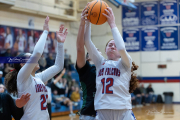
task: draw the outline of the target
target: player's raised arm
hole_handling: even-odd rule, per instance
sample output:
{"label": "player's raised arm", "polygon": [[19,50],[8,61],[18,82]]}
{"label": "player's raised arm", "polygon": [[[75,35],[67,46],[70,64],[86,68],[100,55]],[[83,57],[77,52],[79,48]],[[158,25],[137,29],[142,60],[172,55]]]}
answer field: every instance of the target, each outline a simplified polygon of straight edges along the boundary
{"label": "player's raised arm", "polygon": [[59,29],[60,30],[56,32],[57,42],[58,40],[57,47],[57,52],[55,62],[55,64],[42,72],[37,74],[36,75],[41,78],[43,82],[45,82],[52,78],[53,77],[63,69],[64,65],[64,43],[67,35],[68,33],[66,28],[64,31],[64,25],[62,24]]}
{"label": "player's raised arm", "polygon": [[91,23],[87,21],[86,20],[85,29],[85,46],[90,56],[90,57],[95,65],[96,65],[96,67],[100,65],[101,65],[101,63],[104,58],[98,51],[94,44],[92,43],[91,38]]}
{"label": "player's raised arm", "polygon": [[[17,84],[19,85],[24,82],[26,82],[28,78],[37,64],[38,64],[38,60],[39,60],[43,52],[45,45],[46,40],[49,30],[48,21],[49,23],[49,17],[47,16],[45,20],[44,27],[43,25],[43,30],[44,30],[40,38],[35,46],[34,50],[31,56],[30,56],[27,54],[25,54],[26,57],[30,57],[27,63],[23,64],[25,63],[21,63],[21,66],[24,66],[21,68],[20,69],[17,76]],[[16,71],[18,71],[17,69]]]}
{"label": "player's raised arm", "polygon": [[131,65],[131,59],[126,50],[125,47],[124,41],[117,27],[116,28],[115,19],[112,8],[108,7],[108,8],[104,10],[106,11],[108,15],[107,15],[103,13],[103,14],[107,19],[109,25],[110,25],[113,36],[117,50],[118,50],[121,56],[123,64],[127,67],[129,68]]}
{"label": "player's raised arm", "polygon": [[61,74],[57,77],[56,78],[53,82],[55,84],[62,78],[66,71],[65,68],[64,68]]}
{"label": "player's raised arm", "polygon": [[86,21],[88,20],[84,18],[87,17],[88,14],[86,14],[87,10],[86,11],[85,7],[81,14],[81,19],[78,33],[76,45],[77,47],[77,66],[79,69],[83,67],[85,64],[86,63],[85,54],[84,43],[85,45],[84,40],[84,35],[85,21]]}

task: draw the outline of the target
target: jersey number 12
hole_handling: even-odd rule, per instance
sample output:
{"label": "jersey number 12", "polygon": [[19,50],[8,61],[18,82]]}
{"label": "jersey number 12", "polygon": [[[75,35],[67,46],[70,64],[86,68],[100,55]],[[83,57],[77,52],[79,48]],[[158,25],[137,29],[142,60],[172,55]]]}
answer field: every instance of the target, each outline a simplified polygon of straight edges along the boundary
{"label": "jersey number 12", "polygon": [[[113,91],[108,89],[113,86],[114,79],[112,78],[107,78],[106,81],[104,77],[101,81],[102,85],[103,83],[103,87],[102,94],[106,93],[104,94],[113,94]],[[108,85],[108,83],[109,83],[109,84]]]}

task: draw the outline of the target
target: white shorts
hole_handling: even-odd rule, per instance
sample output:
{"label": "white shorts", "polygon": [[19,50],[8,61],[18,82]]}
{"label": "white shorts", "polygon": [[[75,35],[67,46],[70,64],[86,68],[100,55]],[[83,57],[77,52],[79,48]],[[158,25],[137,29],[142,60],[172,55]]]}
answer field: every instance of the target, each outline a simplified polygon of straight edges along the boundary
{"label": "white shorts", "polygon": [[82,114],[79,118],[79,120],[95,120],[95,117],[83,115]]}
{"label": "white shorts", "polygon": [[114,110],[105,109],[101,110],[97,110],[97,112],[98,120],[136,120],[136,119],[133,112],[131,111],[133,110]]}

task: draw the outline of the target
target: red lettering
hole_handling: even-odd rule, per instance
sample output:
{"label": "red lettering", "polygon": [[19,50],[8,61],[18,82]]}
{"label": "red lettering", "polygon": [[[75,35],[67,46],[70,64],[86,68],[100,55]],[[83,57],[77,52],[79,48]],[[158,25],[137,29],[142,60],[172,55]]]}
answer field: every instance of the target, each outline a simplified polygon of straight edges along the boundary
{"label": "red lettering", "polygon": [[103,75],[104,71],[104,67],[101,72],[101,75]]}

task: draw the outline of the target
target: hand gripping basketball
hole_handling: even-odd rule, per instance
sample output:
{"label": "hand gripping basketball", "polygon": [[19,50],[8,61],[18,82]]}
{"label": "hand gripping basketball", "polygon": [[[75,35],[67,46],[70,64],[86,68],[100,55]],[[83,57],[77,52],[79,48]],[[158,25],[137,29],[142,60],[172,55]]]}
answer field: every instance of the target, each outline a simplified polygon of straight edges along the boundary
{"label": "hand gripping basketball", "polygon": [[88,13],[87,19],[89,19],[91,23],[96,25],[100,25],[106,22],[107,20],[107,18],[103,15],[101,14],[103,13],[107,14],[105,10],[105,8],[106,10],[108,6],[109,7],[107,3],[101,0],[95,0],[93,1],[89,4],[88,4],[86,8]]}

